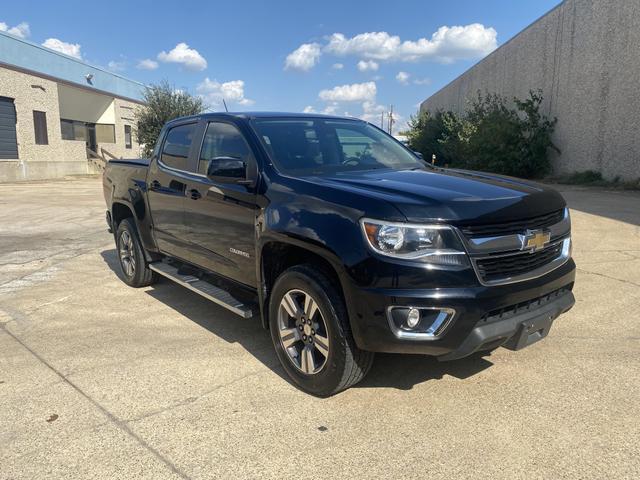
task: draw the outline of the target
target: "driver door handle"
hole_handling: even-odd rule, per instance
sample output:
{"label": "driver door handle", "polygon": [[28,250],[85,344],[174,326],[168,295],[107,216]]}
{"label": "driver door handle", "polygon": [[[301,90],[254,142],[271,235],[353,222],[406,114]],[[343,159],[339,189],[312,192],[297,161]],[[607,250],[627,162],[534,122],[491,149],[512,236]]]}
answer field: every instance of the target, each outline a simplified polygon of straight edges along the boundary
{"label": "driver door handle", "polygon": [[161,188],[161,185],[159,181],[155,180],[153,180],[150,185],[150,189],[153,190],[157,190]]}
{"label": "driver door handle", "polygon": [[194,200],[201,198],[201,196],[200,192],[196,189],[191,189],[189,192],[190,198]]}

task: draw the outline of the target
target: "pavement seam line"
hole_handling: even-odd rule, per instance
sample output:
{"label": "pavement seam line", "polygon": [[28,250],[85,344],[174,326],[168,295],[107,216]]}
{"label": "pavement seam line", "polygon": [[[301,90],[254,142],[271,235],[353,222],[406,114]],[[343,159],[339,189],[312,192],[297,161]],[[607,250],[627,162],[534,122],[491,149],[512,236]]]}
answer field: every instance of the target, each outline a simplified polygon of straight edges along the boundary
{"label": "pavement seam line", "polygon": [[74,383],[65,377],[63,374],[50,364],[39,354],[31,348],[17,336],[8,330],[5,323],[1,323],[0,328],[12,338],[40,362],[62,379],[63,381],[97,408],[109,419],[111,423],[128,435],[149,452],[158,460],[167,466],[173,473],[186,480],[191,480],[189,476],[183,472],[167,458],[149,444],[137,434],[126,424],[120,420],[112,413]]}
{"label": "pavement seam line", "polygon": [[602,273],[594,272],[581,268],[577,268],[576,270],[584,273],[598,276],[612,280],[618,281],[619,282],[637,287],[640,287],[640,284],[630,281],[610,276]]}
{"label": "pavement seam line", "polygon": [[258,371],[252,372],[228,382],[219,385],[202,393],[196,397],[190,397],[162,408],[134,417],[130,419],[123,420],[123,422],[128,424],[133,423],[150,418],[186,405],[193,403],[217,391],[231,386],[253,376],[260,375],[266,373],[263,369]]}

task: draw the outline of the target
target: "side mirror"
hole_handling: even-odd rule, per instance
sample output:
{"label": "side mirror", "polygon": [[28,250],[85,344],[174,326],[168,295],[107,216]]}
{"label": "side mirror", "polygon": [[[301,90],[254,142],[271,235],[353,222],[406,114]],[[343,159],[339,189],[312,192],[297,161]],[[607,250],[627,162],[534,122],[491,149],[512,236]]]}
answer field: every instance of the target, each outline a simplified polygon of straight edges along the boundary
{"label": "side mirror", "polygon": [[218,182],[229,183],[239,183],[247,179],[247,164],[242,160],[235,157],[215,157],[209,161],[209,164],[207,170],[207,177]]}
{"label": "side mirror", "polygon": [[424,157],[422,153],[418,151],[413,151],[414,155],[420,159],[420,160],[424,160]]}

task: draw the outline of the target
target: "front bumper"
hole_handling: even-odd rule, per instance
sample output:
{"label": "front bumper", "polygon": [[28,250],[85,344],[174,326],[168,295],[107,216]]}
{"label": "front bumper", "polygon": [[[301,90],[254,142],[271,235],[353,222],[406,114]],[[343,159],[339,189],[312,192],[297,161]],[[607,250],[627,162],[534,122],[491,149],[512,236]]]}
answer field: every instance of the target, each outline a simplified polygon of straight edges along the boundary
{"label": "front bumper", "polygon": [[[529,281],[497,286],[475,286],[420,289],[395,289],[363,288],[351,283],[347,288],[346,294],[352,329],[357,344],[361,349],[378,352],[427,354],[437,356],[442,360],[451,360],[464,357],[477,351],[494,349],[502,345],[516,350],[545,337],[554,319],[571,308],[575,301],[571,291],[575,277],[575,265],[572,259],[565,264],[546,275]],[[391,329],[387,316],[388,306],[438,307],[455,309],[455,316],[441,336],[435,339],[398,338]]]}

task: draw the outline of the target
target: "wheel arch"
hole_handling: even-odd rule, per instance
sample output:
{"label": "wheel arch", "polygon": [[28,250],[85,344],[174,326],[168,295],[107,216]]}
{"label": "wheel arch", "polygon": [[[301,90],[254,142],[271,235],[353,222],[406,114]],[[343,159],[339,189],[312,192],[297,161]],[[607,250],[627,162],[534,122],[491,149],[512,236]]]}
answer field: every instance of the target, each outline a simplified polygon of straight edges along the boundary
{"label": "wheel arch", "polygon": [[339,293],[345,301],[344,286],[341,276],[345,272],[337,257],[331,252],[325,249],[300,242],[285,241],[280,239],[272,239],[263,243],[260,249],[259,270],[260,274],[259,289],[259,295],[262,323],[265,329],[269,329],[268,306],[269,297],[276,280],[281,273],[293,266],[305,264],[314,266],[328,276],[334,284],[339,286]]}

